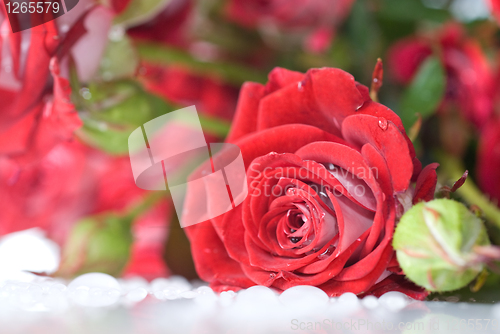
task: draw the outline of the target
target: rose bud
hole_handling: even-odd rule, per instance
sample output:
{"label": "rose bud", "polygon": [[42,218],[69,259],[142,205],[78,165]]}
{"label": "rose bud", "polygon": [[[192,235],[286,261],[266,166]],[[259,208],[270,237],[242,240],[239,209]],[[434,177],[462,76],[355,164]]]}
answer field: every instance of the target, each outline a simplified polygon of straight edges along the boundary
{"label": "rose bud", "polygon": [[431,291],[449,291],[461,288],[470,283],[483,270],[487,257],[483,255],[485,249],[493,249],[490,244],[483,222],[463,204],[449,199],[437,199],[429,202],[417,204],[403,215],[395,231],[393,242],[393,246],[396,250],[398,262],[408,278],[415,283]]}
{"label": "rose bud", "polygon": [[128,217],[119,217],[118,215],[105,213],[97,216],[84,218],[75,225],[67,239],[62,251],[62,260],[57,275],[64,277],[69,277],[90,272],[102,272],[114,275],[120,275],[124,269],[129,258],[132,243],[133,239],[131,231],[132,218]]}

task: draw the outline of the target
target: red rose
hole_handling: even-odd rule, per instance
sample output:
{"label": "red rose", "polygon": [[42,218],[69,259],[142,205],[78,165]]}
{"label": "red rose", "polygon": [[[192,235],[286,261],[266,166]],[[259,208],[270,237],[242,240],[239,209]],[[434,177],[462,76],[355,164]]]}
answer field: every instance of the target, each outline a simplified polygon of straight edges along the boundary
{"label": "red rose", "polygon": [[396,80],[403,83],[407,83],[412,79],[423,61],[433,53],[433,45],[438,44],[441,49],[441,60],[446,71],[447,79],[447,88],[445,97],[439,111],[445,111],[452,107],[458,107],[464,117],[475,124],[478,128],[482,127],[491,115],[493,111],[493,97],[495,85],[493,71],[485,55],[476,41],[467,38],[461,26],[457,24],[450,24],[437,34],[437,41],[421,37],[412,37],[397,42],[389,51],[388,55],[390,67]]}
{"label": "red rose", "polygon": [[499,21],[500,23],[500,1],[498,0],[488,0],[492,14],[494,15],[498,22]]}
{"label": "red rose", "polygon": [[119,14],[125,11],[127,8],[131,1],[132,0],[111,0],[111,2],[110,4],[112,8],[115,12],[117,14]]}
{"label": "red rose", "polygon": [[152,18],[138,26],[131,28],[126,32],[134,39],[160,42],[172,46],[188,48],[190,40],[189,35],[194,16],[192,0],[176,0],[168,2],[168,5]]}
{"label": "red rose", "polygon": [[[70,232],[75,224],[85,217],[108,212],[124,214],[144,200],[145,191],[135,185],[130,165],[129,157],[114,157],[75,141],[57,145],[37,163],[20,168],[12,159],[0,158],[0,236],[17,231],[37,227],[41,228],[47,232],[48,236],[59,244],[64,245]],[[150,279],[160,276],[167,276],[169,272],[162,258],[165,241],[168,235],[170,212],[170,205],[163,201],[140,215],[133,226],[133,243],[126,275],[140,275]]]}
{"label": "red rose", "polygon": [[170,272],[165,263],[163,256],[170,226],[170,217],[172,217],[172,208],[171,201],[162,201],[139,218],[134,224],[132,229],[134,240],[132,247],[129,261],[124,271],[124,276],[129,277],[136,276],[140,276],[150,280],[160,277],[168,276]]}
{"label": "red rose", "polygon": [[[211,220],[187,228],[197,272],[217,290],[248,288],[254,285],[263,285],[282,290],[298,285],[315,285],[332,297],[347,292],[380,294],[388,289],[404,292],[416,298],[423,298],[426,294],[402,278],[391,244],[394,227],[401,214],[415,201],[432,199],[436,182],[435,165],[427,166],[424,173],[398,116],[388,108],[371,100],[367,88],[356,82],[351,75],[341,70],[328,68],[310,70],[305,74],[278,68],[271,72],[268,84],[246,83],[242,88],[235,118],[228,140],[240,147],[247,171],[248,197],[236,208]],[[188,212],[191,200],[196,201],[197,194],[188,191],[186,202]],[[416,189],[410,185],[421,174]]]}
{"label": "red rose", "polygon": [[[3,37],[7,39],[4,44],[9,47],[2,51],[0,75],[0,98],[2,102],[0,113],[0,154],[14,159],[23,164],[39,160],[59,143],[72,139],[74,130],[81,126],[81,121],[70,99],[71,89],[67,78],[67,56],[70,52],[75,59],[79,75],[87,79],[99,63],[99,56],[91,65],[87,60],[82,60],[81,52],[76,55],[72,53],[84,44],[88,45],[96,35],[94,28],[96,18],[109,27],[110,17],[103,9],[89,10],[85,0],[67,15],[25,31],[12,34],[4,12],[4,7],[0,5],[0,23]],[[87,58],[96,59],[93,55],[103,51],[104,46],[102,38],[94,38],[93,53],[86,53]],[[87,33],[85,25],[90,22],[94,23]],[[97,33],[102,34],[102,30]]]}
{"label": "red rose", "polygon": [[226,10],[229,19],[243,26],[250,28],[269,28],[281,30],[288,34],[294,32],[305,33],[307,36],[304,43],[305,48],[309,51],[314,52],[322,52],[328,48],[333,37],[335,28],[346,18],[349,13],[354,0],[339,0],[335,1],[311,0],[260,0],[256,1],[238,0],[231,0],[228,4]]}
{"label": "red rose", "polygon": [[195,74],[185,69],[173,66],[165,67],[143,64],[145,71],[140,78],[148,90],[165,98],[169,101],[184,106],[195,105],[201,113],[212,116],[222,118],[228,120],[232,119],[238,96],[238,88],[215,78]]}
{"label": "red rose", "polygon": [[21,168],[10,159],[0,157],[0,235],[35,227],[39,227],[48,232],[49,237],[62,244],[67,234],[74,222],[89,212],[95,194],[91,170],[87,163],[87,148],[77,142],[59,144],[37,163]]}
{"label": "red rose", "polygon": [[500,119],[498,118],[489,121],[481,133],[479,145],[477,167],[477,172],[478,182],[482,190],[487,193],[499,203],[500,203],[500,174],[498,171],[500,168]]}

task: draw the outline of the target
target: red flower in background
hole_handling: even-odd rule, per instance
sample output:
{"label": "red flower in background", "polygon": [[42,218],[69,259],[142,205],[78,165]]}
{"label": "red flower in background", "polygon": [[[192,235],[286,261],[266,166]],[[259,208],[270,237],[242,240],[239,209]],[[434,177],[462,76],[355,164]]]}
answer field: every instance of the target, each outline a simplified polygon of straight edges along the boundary
{"label": "red flower in background", "polygon": [[500,203],[500,173],[498,172],[500,168],[500,117],[495,119],[491,119],[485,126],[481,133],[478,150],[477,173],[478,182],[482,190],[489,194],[492,198],[496,200],[497,204]]}
{"label": "red flower in background", "polygon": [[168,276],[170,272],[165,263],[163,256],[166,241],[170,226],[169,220],[173,213],[171,202],[162,201],[136,221],[132,229],[134,240],[128,265],[123,272],[125,277],[140,276],[150,280],[155,278]]}
{"label": "red flower in background", "polygon": [[37,163],[21,168],[10,159],[0,158],[0,201],[1,205],[0,216],[0,235],[39,226],[48,232],[49,237],[62,244],[73,223],[83,215],[88,214],[95,194],[92,183],[92,174],[89,167],[86,163],[88,149],[77,142],[59,144]]}
{"label": "red flower in background", "polygon": [[[215,290],[240,289],[259,284],[282,290],[298,285],[316,285],[332,297],[346,292],[383,294],[388,288],[404,292],[415,298],[423,298],[425,293],[402,278],[391,243],[395,223],[402,212],[414,201],[432,199],[436,183],[435,165],[429,166],[422,172],[415,190],[409,183],[420,174],[421,165],[397,115],[386,107],[371,100],[367,88],[355,82],[352,76],[338,69],[313,69],[304,74],[278,68],[271,72],[267,85],[248,83],[243,86],[234,122],[228,141],[240,147],[246,167],[249,189],[248,197],[237,208],[211,220],[186,228],[197,271]],[[189,212],[190,199],[196,199],[196,193],[187,191],[186,205]]]}
{"label": "red flower in background", "polygon": [[[112,210],[118,214],[124,213],[143,199],[145,192],[137,187],[134,182],[128,157],[114,157],[86,146],[74,140],[73,133],[82,123],[71,101],[71,89],[67,80],[69,55],[73,58],[80,82],[90,80],[98,66],[108,40],[107,35],[112,19],[110,11],[101,6],[94,6],[94,1],[82,0],[72,11],[55,20],[23,32],[12,34],[4,14],[0,12],[1,26],[0,44],[2,51],[0,78],[0,97],[3,103],[0,113],[0,216],[0,235],[35,227],[44,229],[50,238],[63,245],[75,223],[84,217]],[[138,244],[132,248],[132,260],[149,259],[149,264],[137,267],[130,263],[128,273],[164,275],[168,274],[165,264],[161,261],[161,249],[167,236],[168,222],[166,203],[161,203],[141,217],[134,229],[134,236]],[[153,229],[159,234],[145,242],[145,231]]]}
{"label": "red flower in background", "polygon": [[171,102],[184,106],[196,105],[198,109],[203,114],[222,118],[228,120],[232,119],[236,105],[238,93],[239,89],[220,80],[206,76],[202,76],[194,74],[178,66],[163,67],[145,64],[143,64],[144,74],[141,75],[140,79],[148,90],[161,96]]}
{"label": "red flower in background", "polygon": [[[90,37],[95,37],[95,34],[87,34],[86,25],[88,20],[95,16],[109,26],[110,18],[101,10],[88,9],[84,0],[77,8],[66,17],[58,19],[19,33],[12,34],[2,5],[0,10],[2,53],[0,75],[0,98],[2,102],[0,113],[0,155],[5,155],[23,164],[33,162],[40,159],[59,143],[72,139],[73,131],[81,126],[81,122],[70,100],[71,91],[68,80],[64,76],[68,72],[66,67],[62,68],[62,63],[67,64],[67,56],[72,53],[73,48],[78,48],[81,41],[88,42]],[[75,55],[78,70],[89,69],[85,61],[80,62],[81,56]],[[103,46],[94,45],[95,52],[102,51]],[[103,39],[98,37],[93,40],[102,44]],[[93,67],[95,71],[98,61]]]}
{"label": "red flower in background", "polygon": [[500,22],[500,1],[498,0],[488,0],[492,13],[499,22]]}
{"label": "red flower in background", "polygon": [[[230,120],[232,119],[236,105],[239,88],[224,82],[215,76],[199,74],[180,65],[164,66],[143,61],[140,73],[139,80],[143,82],[146,89],[161,96],[170,102],[184,106],[196,105],[197,109],[203,114]],[[141,25],[128,30],[129,35],[138,41],[158,42],[166,46],[189,50],[193,42],[189,32],[193,18],[193,3],[189,0],[176,0],[169,3],[166,8],[151,20]]]}
{"label": "red flower in background", "polygon": [[480,129],[493,113],[493,98],[495,83],[493,71],[485,55],[476,41],[466,38],[461,26],[457,24],[450,24],[440,31],[436,40],[420,37],[411,37],[397,42],[389,51],[389,65],[396,80],[406,84],[412,79],[422,62],[433,53],[433,46],[439,47],[441,51],[441,58],[447,74],[447,88],[445,98],[440,108],[441,111],[446,110],[448,106],[454,106],[458,108],[466,119]]}
{"label": "red flower in background", "polygon": [[132,28],[128,30],[128,34],[135,39],[139,40],[154,41],[177,47],[186,47],[190,39],[189,32],[190,24],[193,19],[193,4],[191,0],[174,0],[169,2],[167,6],[154,17],[150,20],[138,26]]}
{"label": "red flower in background", "polygon": [[112,8],[115,12],[117,14],[119,14],[125,11],[127,8],[131,1],[132,0],[111,0],[111,2],[110,4]]}
{"label": "red flower in background", "polygon": [[[128,157],[113,157],[105,153],[86,146],[77,141],[59,144],[36,164],[20,167],[10,159],[0,158],[0,235],[36,227],[44,229],[49,237],[59,244],[64,245],[74,225],[82,218],[105,212],[113,212],[117,214],[124,214],[144,200],[145,191],[135,185]],[[168,270],[162,260],[163,247],[168,235],[170,212],[170,204],[163,200],[139,217],[133,228],[134,243],[129,264],[126,273],[130,275],[139,275],[150,278],[168,275]]]}
{"label": "red flower in background", "polygon": [[230,0],[226,8],[227,17],[231,20],[245,27],[254,28],[269,26],[282,30],[288,33],[293,32],[305,32],[308,36],[304,43],[306,50],[313,52],[323,52],[328,48],[334,36],[336,27],[340,25],[350,12],[354,0],[340,0],[334,1],[312,0],[255,0],[251,1],[241,0]]}

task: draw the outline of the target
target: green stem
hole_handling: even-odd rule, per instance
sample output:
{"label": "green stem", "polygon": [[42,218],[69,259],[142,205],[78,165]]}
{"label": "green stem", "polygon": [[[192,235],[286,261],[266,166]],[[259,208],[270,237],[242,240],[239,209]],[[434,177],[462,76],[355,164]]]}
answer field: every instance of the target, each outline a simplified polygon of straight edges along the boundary
{"label": "green stem", "polygon": [[215,62],[205,62],[192,57],[189,53],[173,48],[146,42],[139,42],[136,46],[141,59],[160,65],[182,65],[186,66],[190,69],[199,73],[216,75],[223,78],[228,82],[239,85],[246,81],[263,82],[267,82],[267,76],[254,69],[246,67],[243,65],[229,63]]}
{"label": "green stem", "polygon": [[[470,178],[468,178],[464,185],[457,190],[457,193],[466,201],[470,204],[475,204],[481,209],[485,217],[498,228],[500,228],[500,209],[493,203],[489,199],[489,198],[482,193]],[[448,177],[453,180],[458,180],[462,175],[465,169],[460,161],[452,156],[444,153],[438,153],[438,159],[442,169]]]}

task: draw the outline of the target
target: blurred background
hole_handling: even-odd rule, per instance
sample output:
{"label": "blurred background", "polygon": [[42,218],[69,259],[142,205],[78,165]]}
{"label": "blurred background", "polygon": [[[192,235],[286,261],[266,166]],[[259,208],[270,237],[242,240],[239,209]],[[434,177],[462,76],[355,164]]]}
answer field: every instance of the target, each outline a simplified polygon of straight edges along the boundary
{"label": "blurred background", "polygon": [[[276,66],[303,72],[315,67],[338,67],[354,75],[357,81],[367,86],[372,84],[372,73],[378,58],[384,62],[384,81],[377,99],[400,115],[422,163],[439,162],[439,188],[450,186],[468,169],[469,181],[454,196],[477,208],[487,223],[492,241],[500,244],[500,100],[500,1],[489,0],[81,0],[71,12],[43,25],[16,34],[12,34],[2,4],[0,14],[0,236],[0,268],[21,268],[47,275],[70,277],[87,272],[97,271],[125,277],[139,275],[149,279],[176,274],[192,279],[197,277],[191,258],[189,244],[180,226],[167,193],[140,190],[134,183],[128,155],[127,139],[131,132],[144,123],[167,112],[191,105],[196,105],[208,142],[223,141],[231,126],[240,87],[246,81],[265,83],[269,72]],[[52,255],[40,256],[35,238],[50,238]],[[486,286],[498,287],[498,277],[490,277]]]}

